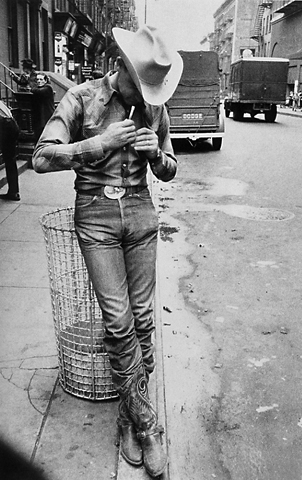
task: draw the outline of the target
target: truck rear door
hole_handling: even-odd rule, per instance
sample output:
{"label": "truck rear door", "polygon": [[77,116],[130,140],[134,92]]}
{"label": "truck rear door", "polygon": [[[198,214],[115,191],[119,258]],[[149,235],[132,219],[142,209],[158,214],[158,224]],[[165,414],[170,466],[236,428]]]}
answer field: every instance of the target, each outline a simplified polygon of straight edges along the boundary
{"label": "truck rear door", "polygon": [[220,84],[218,60],[218,56],[216,52],[206,51],[178,51],[183,58],[184,66],[183,73],[177,89],[167,104],[170,118],[170,130],[172,138],[206,138],[210,132],[215,132],[219,127],[220,101]]}

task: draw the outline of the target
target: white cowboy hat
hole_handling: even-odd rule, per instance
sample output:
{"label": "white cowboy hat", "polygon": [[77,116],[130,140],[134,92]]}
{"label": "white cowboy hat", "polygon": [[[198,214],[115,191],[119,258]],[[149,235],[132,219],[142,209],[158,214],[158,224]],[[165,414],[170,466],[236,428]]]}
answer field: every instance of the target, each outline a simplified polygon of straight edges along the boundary
{"label": "white cowboy hat", "polygon": [[120,54],[130,75],[145,101],[152,105],[159,105],[165,103],[173,94],[177,86],[181,76],[183,68],[183,62],[181,57],[178,52],[169,50],[167,46],[161,38],[157,29],[145,25],[135,32],[134,32],[115,27],[112,31],[115,40],[120,50]]}

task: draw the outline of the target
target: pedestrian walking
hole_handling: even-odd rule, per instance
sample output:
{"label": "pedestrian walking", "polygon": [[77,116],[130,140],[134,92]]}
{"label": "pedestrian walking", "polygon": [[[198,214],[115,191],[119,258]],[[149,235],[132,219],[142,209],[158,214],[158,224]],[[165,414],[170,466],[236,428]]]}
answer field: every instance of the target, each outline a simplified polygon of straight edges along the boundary
{"label": "pedestrian walking", "polygon": [[33,95],[32,100],[32,114],[33,122],[34,138],[35,142],[37,142],[47,122],[52,115],[55,109],[54,96],[54,92],[49,80],[48,76],[43,72],[38,72],[36,76],[36,85],[33,85],[30,89]]}
{"label": "pedestrian walking", "polygon": [[70,88],[46,126],[34,151],[33,166],[38,173],[74,169],[76,177],[75,227],[81,249],[102,311],[105,327],[104,343],[110,360],[113,381],[120,396],[118,425],[121,433],[121,450],[125,459],[134,466],[143,464],[150,475],[156,477],[164,471],[167,460],[162,443],[163,428],[158,424],[157,415],[148,395],[148,380],[155,367],[152,338],[154,330],[153,307],[156,274],[155,270],[158,228],[158,220],[147,184],[148,164],[156,178],[166,182],[174,178],[177,167],[169,132],[169,118],[164,104],[172,96],[181,76],[183,65],[179,53],[169,50],[156,29],[144,25],[136,33],[113,27],[113,34],[120,53],[116,61],[116,69],[95,82],[89,82]]}
{"label": "pedestrian walking", "polygon": [[300,110],[302,109],[302,102],[301,104],[302,100],[302,93],[300,90],[298,93],[298,105],[297,105]]}
{"label": "pedestrian walking", "polygon": [[36,74],[36,69],[35,71],[36,66],[34,63],[32,59],[27,58],[23,60],[22,61],[22,70],[23,70],[20,75],[14,74],[16,73],[11,73],[12,79],[17,83],[19,87],[18,88],[19,91],[28,92],[33,85],[35,84]]}
{"label": "pedestrian walking", "polygon": [[292,101],[292,110],[295,111],[297,110],[299,96],[298,98],[298,92],[296,92],[293,94]]}
{"label": "pedestrian walking", "polygon": [[5,164],[6,176],[8,186],[8,190],[6,194],[1,194],[0,199],[5,200],[20,201],[18,173],[16,154],[19,132],[19,127],[10,110],[4,103],[3,101],[0,101],[0,121],[1,143],[2,158],[3,158]]}

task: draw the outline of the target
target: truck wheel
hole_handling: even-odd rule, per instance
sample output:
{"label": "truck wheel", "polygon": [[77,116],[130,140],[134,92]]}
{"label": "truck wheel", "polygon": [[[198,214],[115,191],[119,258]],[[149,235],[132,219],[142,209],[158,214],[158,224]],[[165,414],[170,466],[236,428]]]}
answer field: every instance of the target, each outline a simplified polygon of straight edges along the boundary
{"label": "truck wheel", "polygon": [[236,121],[241,121],[243,118],[243,113],[240,107],[238,107],[233,110],[233,119]]}
{"label": "truck wheel", "polygon": [[277,109],[276,105],[271,105],[271,110],[265,112],[265,121],[271,123],[273,123],[275,121],[277,114]]}
{"label": "truck wheel", "polygon": [[222,143],[222,138],[220,137],[214,137],[216,138],[212,138],[212,144],[213,150],[217,151],[221,149]]}

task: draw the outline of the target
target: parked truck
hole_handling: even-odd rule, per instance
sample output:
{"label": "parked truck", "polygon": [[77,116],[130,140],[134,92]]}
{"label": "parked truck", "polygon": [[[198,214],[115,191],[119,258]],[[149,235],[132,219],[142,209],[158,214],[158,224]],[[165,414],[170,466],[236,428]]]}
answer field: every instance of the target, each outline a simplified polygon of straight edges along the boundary
{"label": "parked truck", "polygon": [[170,118],[170,132],[172,140],[177,139],[187,139],[194,147],[199,140],[212,139],[212,145],[214,150],[220,150],[222,143],[222,139],[224,135],[224,125],[223,106],[221,109],[220,92],[220,79],[218,57],[217,53],[212,51],[179,51],[184,63],[183,73],[178,86],[171,99],[168,101],[167,106]]}
{"label": "parked truck", "polygon": [[233,114],[233,119],[237,121],[241,121],[245,113],[249,113],[252,118],[263,112],[267,122],[274,122],[277,115],[277,105],[285,104],[286,100],[287,79],[288,73],[289,60],[284,58],[258,57],[240,59],[231,64],[229,89],[229,93],[224,102],[225,116],[229,117],[231,111]]}

